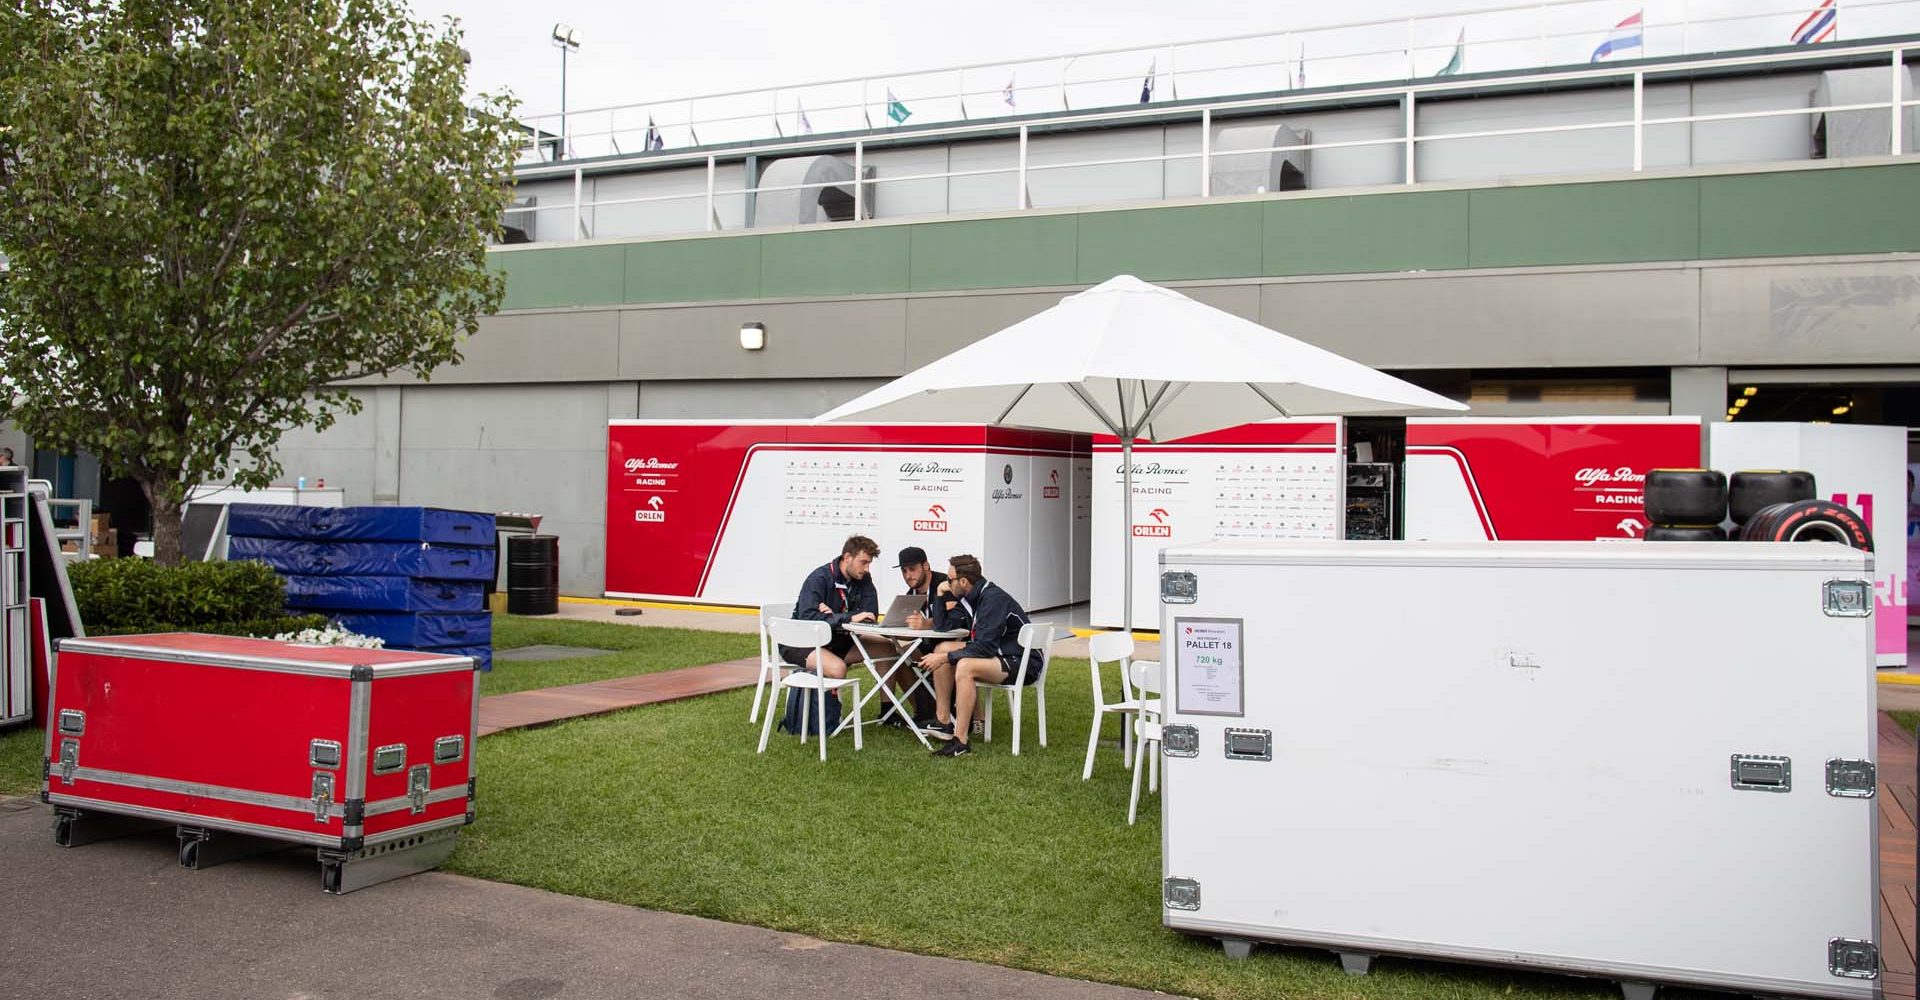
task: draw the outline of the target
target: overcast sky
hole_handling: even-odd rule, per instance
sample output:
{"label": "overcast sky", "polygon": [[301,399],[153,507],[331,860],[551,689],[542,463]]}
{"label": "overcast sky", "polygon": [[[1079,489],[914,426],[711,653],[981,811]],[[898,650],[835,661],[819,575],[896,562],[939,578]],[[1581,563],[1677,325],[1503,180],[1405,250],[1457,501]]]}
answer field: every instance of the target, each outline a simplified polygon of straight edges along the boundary
{"label": "overcast sky", "polygon": [[[475,89],[509,88],[521,98],[523,115],[558,111],[560,54],[548,40],[556,20],[575,25],[582,48],[569,60],[567,105],[576,110],[857,76],[886,76],[959,64],[1003,62],[1120,47],[1149,46],[1255,32],[1294,32],[1320,25],[1494,6],[1502,0],[1365,0],[1344,4],[1234,0],[846,0],[707,0],[643,3],[627,0],[412,0],[417,15],[460,17],[473,58],[470,76]],[[1503,54],[1474,40],[1497,32],[1530,36],[1537,26],[1567,34],[1552,50],[1555,62],[1582,62],[1616,21],[1643,8],[1649,24],[1735,13],[1769,13],[1756,21],[1691,28],[1689,47],[1698,52],[1702,35],[1715,35],[1720,48],[1785,43],[1794,24],[1819,0],[1583,0],[1535,17],[1527,4],[1504,25],[1483,17],[1472,20],[1467,71],[1494,67]],[[1429,75],[1445,63],[1459,28],[1444,15],[1425,26],[1418,75]],[[1320,38],[1319,48],[1397,47],[1407,35],[1398,25],[1363,37]],[[1646,55],[1668,55],[1682,44],[1679,28],[1648,31]],[[1841,37],[1862,37],[1869,12],[1843,14]],[[1329,66],[1311,84],[1346,82]],[[1920,19],[1919,1],[1895,15],[1909,23]],[[1525,57],[1537,64],[1539,48],[1528,40]],[[991,94],[1001,83],[968,80]],[[1097,103],[1123,103],[1127,95],[1117,92]],[[1040,110],[1038,94],[1020,110]],[[1506,54],[1518,58],[1522,44],[1515,42]],[[1045,75],[1038,66],[1020,80]]]}

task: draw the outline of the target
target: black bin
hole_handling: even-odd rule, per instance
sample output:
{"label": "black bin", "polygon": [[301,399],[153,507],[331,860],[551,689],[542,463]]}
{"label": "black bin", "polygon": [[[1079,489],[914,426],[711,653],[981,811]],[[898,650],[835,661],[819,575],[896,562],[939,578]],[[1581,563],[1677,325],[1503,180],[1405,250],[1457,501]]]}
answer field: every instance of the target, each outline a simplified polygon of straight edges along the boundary
{"label": "black bin", "polygon": [[507,612],[518,615],[547,615],[557,613],[559,569],[558,537],[549,535],[512,535],[507,537]]}

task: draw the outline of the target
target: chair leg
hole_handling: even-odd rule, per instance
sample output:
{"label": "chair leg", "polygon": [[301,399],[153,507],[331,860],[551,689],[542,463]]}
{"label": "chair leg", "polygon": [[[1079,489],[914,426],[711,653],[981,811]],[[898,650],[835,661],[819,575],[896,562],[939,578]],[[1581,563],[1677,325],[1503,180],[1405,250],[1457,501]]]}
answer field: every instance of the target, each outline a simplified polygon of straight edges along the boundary
{"label": "chair leg", "polygon": [[[854,743],[856,751],[863,750],[863,726],[861,722],[861,710],[860,683],[856,679],[851,687],[854,707],[853,711]],[[882,712],[884,713],[885,707],[883,703]]]}
{"label": "chair leg", "polygon": [[808,735],[811,727],[809,722],[812,712],[812,700],[805,698],[803,689],[801,695],[802,718],[798,735],[799,741],[803,746],[808,740]]}
{"label": "chair leg", "polygon": [[764,753],[768,743],[773,722],[774,713],[772,705],[782,687],[776,683],[773,687],[773,692],[768,695],[768,704],[763,723],[763,731],[759,742],[758,753]]}
{"label": "chair leg", "polygon": [[1096,703],[1083,770],[1083,780],[1090,780],[1094,764],[1095,754],[1100,734],[1101,726],[1106,714]]}
{"label": "chair leg", "polygon": [[[1160,754],[1156,752],[1148,755],[1149,779],[1148,791],[1155,794],[1158,790],[1159,759]],[[1142,740],[1142,747],[1143,753],[1150,741]]]}
{"label": "chair leg", "polygon": [[1020,753],[1022,730],[1022,711],[1023,691],[1021,687],[1016,687],[1009,692],[1009,705],[1011,714],[1013,735],[1012,742],[1012,754],[1017,757]]}
{"label": "chair leg", "polygon": [[758,722],[763,687],[767,680],[768,668],[763,660],[760,666],[756,679],[756,683],[753,694],[753,700],[750,707],[750,722]]}
{"label": "chair leg", "polygon": [[[1130,799],[1128,817],[1128,825],[1134,825],[1137,817],[1137,808],[1140,795],[1141,773],[1144,764],[1144,760],[1135,759],[1130,784]],[[1139,741],[1140,750],[1136,756],[1144,757],[1145,739]]]}
{"label": "chair leg", "polygon": [[994,713],[993,709],[995,688],[981,686],[976,688],[985,720],[983,736],[985,742],[991,742],[992,738]]}
{"label": "chair leg", "polygon": [[819,723],[815,736],[819,749],[819,757],[822,762],[826,761],[827,752],[826,741],[826,726],[827,714],[825,710],[825,698],[826,690],[824,685],[816,688],[818,703],[818,717]]}
{"label": "chair leg", "polygon": [[1035,685],[1039,743],[1042,748],[1047,747],[1047,721],[1045,688],[1046,682],[1044,678]]}

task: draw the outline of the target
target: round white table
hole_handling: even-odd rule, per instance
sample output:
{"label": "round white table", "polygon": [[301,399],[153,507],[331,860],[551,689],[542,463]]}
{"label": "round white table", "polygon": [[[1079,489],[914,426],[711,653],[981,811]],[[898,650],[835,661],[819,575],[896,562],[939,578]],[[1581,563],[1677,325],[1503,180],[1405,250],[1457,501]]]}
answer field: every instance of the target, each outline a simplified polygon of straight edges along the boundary
{"label": "round white table", "polygon": [[[884,693],[914,736],[927,748],[932,748],[923,731],[914,721],[913,714],[902,702],[902,695],[895,693],[888,684],[894,675],[904,664],[913,670],[917,679],[903,694],[909,698],[918,687],[925,686],[932,692],[930,673],[920,669],[915,654],[924,642],[964,638],[970,634],[967,630],[918,629],[873,623],[850,623],[843,627],[848,633],[857,637],[874,637],[907,643],[891,657],[874,658],[864,643],[854,642],[866,667],[875,680],[874,689],[866,693],[860,703],[862,709],[878,693]],[[889,659],[892,663],[883,674],[878,664]],[[842,720],[841,728],[845,728],[859,712]]]}

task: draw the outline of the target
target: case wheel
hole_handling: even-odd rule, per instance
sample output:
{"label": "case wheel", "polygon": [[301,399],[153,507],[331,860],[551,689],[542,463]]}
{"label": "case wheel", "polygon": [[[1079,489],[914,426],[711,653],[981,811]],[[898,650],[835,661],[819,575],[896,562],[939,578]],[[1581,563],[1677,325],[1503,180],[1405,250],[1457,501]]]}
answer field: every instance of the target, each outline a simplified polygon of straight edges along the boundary
{"label": "case wheel", "polygon": [[1621,981],[1619,984],[1624,1000],[1653,1000],[1659,988],[1658,984],[1634,981]]}
{"label": "case wheel", "polygon": [[1364,953],[1339,952],[1339,956],[1343,970],[1348,976],[1365,976],[1370,973],[1372,964],[1376,956]]}
{"label": "case wheel", "polygon": [[164,828],[166,824],[155,821],[104,813],[97,813],[62,807],[55,807],[54,842],[59,847],[70,848]]}
{"label": "case wheel", "polygon": [[1251,955],[1252,944],[1250,940],[1234,938],[1221,938],[1220,942],[1225,955],[1228,959],[1237,961],[1246,959]]}
{"label": "case wheel", "polygon": [[210,868],[227,862],[285,850],[295,845],[283,841],[188,826],[180,826],[175,830],[178,841],[177,856],[181,867],[196,870]]}
{"label": "case wheel", "polygon": [[349,852],[320,849],[316,855],[321,867],[323,890],[330,894],[342,894],[436,868],[450,856],[457,844],[459,828],[455,827],[404,838]]}

